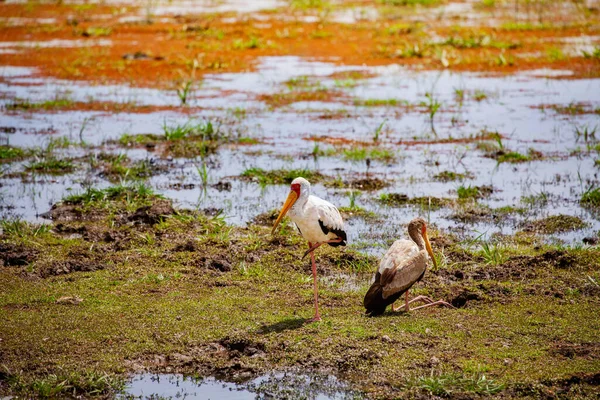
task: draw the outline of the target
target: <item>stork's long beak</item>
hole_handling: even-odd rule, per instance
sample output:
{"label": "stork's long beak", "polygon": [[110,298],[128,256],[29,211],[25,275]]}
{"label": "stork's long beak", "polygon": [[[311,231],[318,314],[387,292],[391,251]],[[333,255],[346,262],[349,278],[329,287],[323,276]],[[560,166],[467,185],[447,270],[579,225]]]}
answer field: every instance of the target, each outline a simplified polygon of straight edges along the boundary
{"label": "stork's long beak", "polygon": [[292,190],[289,194],[283,206],[277,219],[274,224],[273,228],[272,229],[272,234],[274,233],[278,225],[283,218],[291,207],[293,206],[296,201],[298,197],[297,193],[296,192]]}
{"label": "stork's long beak", "polygon": [[437,269],[437,263],[427,234],[426,231],[423,231],[422,235],[424,239],[425,243],[426,249],[428,253],[431,258],[435,269]]}

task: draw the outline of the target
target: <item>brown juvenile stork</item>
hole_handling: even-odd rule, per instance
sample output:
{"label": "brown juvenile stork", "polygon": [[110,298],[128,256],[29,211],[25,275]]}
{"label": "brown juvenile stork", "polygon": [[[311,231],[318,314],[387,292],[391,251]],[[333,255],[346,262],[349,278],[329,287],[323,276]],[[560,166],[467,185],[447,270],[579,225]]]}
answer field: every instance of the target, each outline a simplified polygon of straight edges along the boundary
{"label": "brown juvenile stork", "polygon": [[443,305],[455,308],[443,300],[435,301],[426,296],[419,296],[409,301],[408,296],[409,290],[414,284],[422,279],[426,270],[428,254],[437,268],[437,266],[427,234],[425,221],[421,218],[415,218],[408,224],[408,232],[411,240],[396,240],[391,247],[383,257],[381,261],[373,283],[364,298],[364,304],[367,315],[374,316],[383,314],[388,305],[392,305],[392,311],[402,310],[402,307],[395,308],[393,303],[405,293],[404,311],[410,311],[409,304],[419,300],[428,304],[413,308],[413,310],[436,305]]}
{"label": "brown juvenile stork", "polygon": [[317,273],[313,250],[326,243],[332,246],[345,246],[347,238],[342,218],[337,208],[332,204],[320,198],[310,194],[310,184],[306,179],[299,177],[292,181],[290,191],[279,215],[273,226],[272,233],[274,233],[280,221],[287,213],[296,225],[301,234],[308,242],[309,249],[304,253],[303,258],[310,253],[311,258],[314,287],[315,317],[311,321],[320,321],[321,319],[318,308],[318,296]]}

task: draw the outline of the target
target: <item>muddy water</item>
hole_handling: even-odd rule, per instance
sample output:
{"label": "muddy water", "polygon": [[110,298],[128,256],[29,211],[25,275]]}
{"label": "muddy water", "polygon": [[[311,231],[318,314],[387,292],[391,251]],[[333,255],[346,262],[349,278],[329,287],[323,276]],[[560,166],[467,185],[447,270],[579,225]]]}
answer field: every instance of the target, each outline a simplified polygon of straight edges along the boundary
{"label": "muddy water", "polygon": [[338,399],[359,399],[363,398],[360,393],[351,390],[345,385],[333,377],[278,373],[259,377],[243,384],[239,384],[220,381],[213,378],[196,379],[176,374],[143,374],[135,376],[128,384],[123,394],[118,397],[124,399],[147,399],[162,398],[169,399],[173,398],[200,399],[243,400],[276,398],[281,399],[298,399],[298,398],[315,400]]}
{"label": "muddy water", "polygon": [[[513,234],[531,220],[559,213],[578,216],[588,223],[588,228],[551,237],[573,243],[600,230],[599,216],[578,205],[582,193],[591,186],[599,184],[597,137],[577,135],[577,129],[600,129],[598,113],[559,114],[549,106],[578,104],[592,110],[600,106],[600,81],[556,79],[556,72],[542,70],[505,76],[487,76],[471,73],[409,71],[397,65],[382,67],[345,66],[293,57],[264,57],[253,72],[205,75],[201,87],[192,93],[187,114],[178,111],[179,100],[174,91],[110,85],[87,85],[39,77],[34,69],[11,67],[0,68],[0,105],[6,105],[19,99],[37,103],[63,97],[77,102],[111,102],[152,106],[171,106],[174,110],[146,113],[79,111],[2,111],[3,140],[20,147],[43,147],[49,139],[64,136],[85,146],[60,150],[62,155],[73,157],[103,151],[126,154],[132,159],[149,159],[167,165],[168,172],[151,178],[148,183],[183,207],[221,209],[229,223],[243,225],[259,214],[279,207],[287,192],[286,185],[263,186],[236,178],[247,168],[313,169],[346,181],[367,177],[366,161],[345,160],[342,151],[362,144],[389,151],[393,160],[372,160],[367,176],[389,182],[387,189],[359,193],[355,204],[377,214],[376,221],[354,218],[348,221],[350,241],[360,248],[378,251],[404,232],[400,225],[418,214],[428,218],[438,227],[471,237],[496,233]],[[226,145],[204,160],[165,159],[155,152],[105,144],[125,134],[162,134],[162,125],[184,124],[190,120],[221,119],[224,128],[260,142],[254,145]],[[15,176],[27,162],[2,165],[0,213],[5,216],[41,221],[37,215],[68,194],[82,191],[85,186],[104,187],[110,184],[84,163],[75,174],[53,177],[40,175],[25,179]],[[509,205],[526,210],[522,213],[465,222],[455,219],[456,209],[429,210],[418,206],[387,207],[376,200],[384,193],[402,193],[412,197],[456,198],[459,186],[492,186],[492,195],[478,202],[492,209]],[[338,95],[326,101],[301,101],[282,106],[269,106],[259,96],[289,93],[292,89],[287,83],[300,77],[313,85],[300,90],[335,90]],[[531,149],[539,152],[539,159],[521,163],[499,163],[477,147],[474,137],[486,132],[498,132],[502,149],[527,154]],[[349,206],[351,188],[335,189],[314,184],[314,192],[341,206]],[[462,181],[438,182],[433,176],[447,170],[472,176]],[[209,168],[209,186],[203,188],[196,168],[203,163]],[[350,80],[350,85],[335,77],[350,71],[361,73],[368,78]],[[426,94],[442,105],[431,123]],[[373,100],[396,100],[395,105],[368,107],[356,105]],[[325,156],[311,156],[316,142],[321,150],[336,149]],[[546,201],[534,205],[523,200],[529,196],[545,197]],[[229,190],[213,186],[219,182],[231,183]],[[375,130],[383,125],[375,143]]]}

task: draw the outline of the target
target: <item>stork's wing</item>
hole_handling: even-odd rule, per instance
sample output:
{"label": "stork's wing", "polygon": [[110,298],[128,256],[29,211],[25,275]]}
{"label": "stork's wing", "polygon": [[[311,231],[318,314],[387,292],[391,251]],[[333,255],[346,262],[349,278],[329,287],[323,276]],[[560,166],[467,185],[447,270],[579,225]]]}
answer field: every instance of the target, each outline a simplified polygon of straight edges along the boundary
{"label": "stork's wing", "polygon": [[344,224],[341,215],[336,207],[332,204],[322,199],[314,197],[319,201],[315,201],[315,207],[318,214],[319,224],[322,230],[325,235],[331,232],[335,233],[336,235],[344,240],[347,240],[347,236],[344,230]]}
{"label": "stork's wing", "polygon": [[383,298],[404,292],[408,289],[423,276],[426,268],[427,258],[425,251],[420,251],[414,242],[406,240],[400,240],[395,242],[382,259],[380,264],[379,271],[381,275],[380,282],[383,289]]}
{"label": "stork's wing", "polygon": [[384,274],[384,270],[393,268],[403,264],[407,260],[419,253],[419,249],[415,242],[411,240],[402,239],[394,242],[390,248],[382,258],[378,270],[380,274]]}

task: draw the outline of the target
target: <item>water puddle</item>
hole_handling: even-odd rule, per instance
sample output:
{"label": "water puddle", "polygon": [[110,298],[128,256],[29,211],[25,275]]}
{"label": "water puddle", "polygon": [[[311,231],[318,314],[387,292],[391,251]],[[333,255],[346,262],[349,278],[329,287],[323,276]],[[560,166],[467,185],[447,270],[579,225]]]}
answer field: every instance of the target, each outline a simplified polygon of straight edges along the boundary
{"label": "water puddle", "polygon": [[188,377],[178,374],[142,374],[134,377],[126,387],[123,394],[117,397],[123,399],[208,399],[235,400],[272,399],[294,399],[321,400],[334,399],[338,400],[351,399],[362,399],[363,397],[360,393],[352,390],[344,383],[331,376],[320,376],[286,373],[275,373],[256,378],[244,383],[233,383],[216,380],[215,378],[197,378]]}

